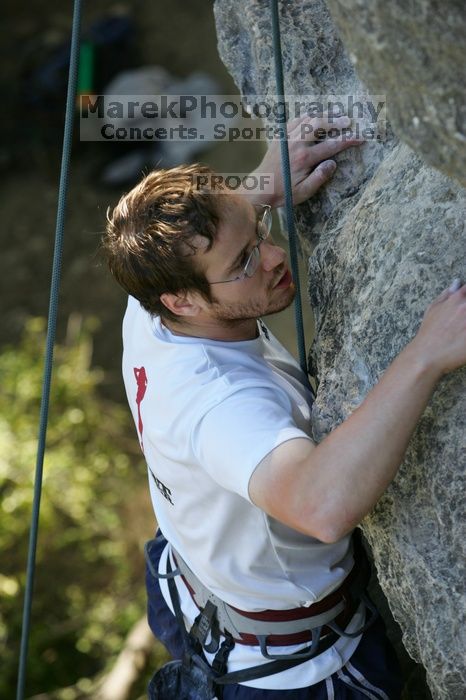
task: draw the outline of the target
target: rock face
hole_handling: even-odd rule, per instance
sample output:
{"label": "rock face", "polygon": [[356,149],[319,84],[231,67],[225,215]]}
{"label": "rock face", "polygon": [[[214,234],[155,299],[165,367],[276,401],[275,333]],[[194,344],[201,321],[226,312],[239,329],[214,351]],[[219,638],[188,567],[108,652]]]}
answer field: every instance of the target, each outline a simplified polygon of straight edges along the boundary
{"label": "rock face", "polygon": [[466,107],[465,73],[466,59],[466,14],[464,0],[449,0],[441,4],[436,0],[416,0],[387,2],[383,0],[326,0],[357,73],[371,91],[386,93],[389,113],[396,134],[414,149],[429,164],[440,169],[466,186]]}
{"label": "rock face", "polygon": [[[324,0],[297,0],[281,3],[282,47],[286,95],[365,95],[377,80],[398,92],[393,105],[394,136],[389,126],[385,141],[372,141],[337,156],[338,173],[319,196],[295,210],[301,238],[310,252],[309,294],[316,321],[316,335],[310,355],[311,368],[319,383],[313,415],[314,438],[319,441],[359,405],[394,357],[415,334],[428,304],[456,277],[466,278],[466,193],[457,182],[464,181],[464,139],[451,120],[439,139],[431,137],[429,155],[423,129],[407,129],[402,113],[411,104],[408,123],[419,114],[419,105],[427,106],[427,87],[433,100],[460,85],[463,62],[457,62],[456,47],[444,47],[445,37],[454,35],[460,3],[446,2],[431,17],[433,2],[411,0],[396,21],[388,20],[401,3],[328,0],[328,5],[342,29],[343,44]],[[466,684],[466,617],[464,549],[466,522],[464,491],[466,456],[466,372],[461,370],[447,376],[438,387],[416,431],[398,475],[361,528],[371,546],[380,584],[403,633],[403,642],[411,657],[424,665],[434,699],[464,700]],[[220,54],[244,96],[275,94],[269,4],[256,0],[217,0],[215,8]],[[450,64],[432,77],[425,47],[430,47],[429,56],[440,55]],[[447,36],[433,31],[441,20],[452,28]],[[433,161],[457,181],[426,164]],[[348,53],[356,55],[357,76]],[[398,31],[390,52],[391,31]],[[353,5],[360,15],[349,15]],[[415,152],[399,139],[409,141]],[[363,31],[373,38],[367,43]],[[419,85],[419,97],[412,86]]]}

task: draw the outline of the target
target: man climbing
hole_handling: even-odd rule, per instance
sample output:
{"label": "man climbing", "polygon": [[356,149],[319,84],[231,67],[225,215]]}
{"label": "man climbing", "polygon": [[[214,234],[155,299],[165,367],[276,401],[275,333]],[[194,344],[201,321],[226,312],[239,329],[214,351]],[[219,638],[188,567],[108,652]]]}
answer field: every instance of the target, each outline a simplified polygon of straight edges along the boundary
{"label": "man climbing", "polygon": [[[254,198],[196,190],[194,175],[211,171],[199,165],[152,172],[120,201],[108,218],[104,247],[112,274],[130,296],[123,326],[123,372],[128,398],[147,463],[151,495],[161,533],[149,548],[148,594],[150,627],[176,658],[182,656],[183,636],[175,614],[177,599],[197,649],[219,673],[237,673],[216,693],[226,700],[319,700],[329,698],[400,698],[401,684],[397,663],[382,625],[364,591],[367,580],[365,559],[353,535],[354,528],[369,513],[396,474],[413,431],[442,375],[466,363],[466,285],[444,291],[428,308],[418,332],[355,412],[317,446],[311,439],[310,407],[313,397],[300,367],[266,328],[261,319],[290,305],[296,293],[284,251],[270,238],[271,207],[283,203],[277,147],[272,145],[258,171],[275,173],[277,186],[274,196]],[[312,196],[337,168],[331,156],[356,142],[337,139],[318,143],[289,141],[295,204]]]}

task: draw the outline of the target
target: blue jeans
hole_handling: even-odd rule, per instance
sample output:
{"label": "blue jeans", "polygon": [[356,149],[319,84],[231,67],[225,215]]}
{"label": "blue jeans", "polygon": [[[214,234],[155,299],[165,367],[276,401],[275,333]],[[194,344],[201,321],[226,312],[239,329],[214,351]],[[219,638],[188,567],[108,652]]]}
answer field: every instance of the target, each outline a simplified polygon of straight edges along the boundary
{"label": "blue jeans", "polygon": [[[363,700],[367,698],[374,700],[400,700],[403,683],[400,670],[395,653],[385,633],[385,627],[380,616],[376,621],[364,634],[355,652],[348,663],[339,671],[322,681],[306,688],[287,690],[273,690],[253,688],[239,684],[225,685],[223,691],[223,700]],[[146,585],[148,597],[148,622],[155,637],[162,642],[174,659],[182,659],[183,641],[177,620],[168,607],[161,592],[159,583],[146,566]],[[166,542],[162,536],[151,550],[151,563],[157,572],[160,557]]]}

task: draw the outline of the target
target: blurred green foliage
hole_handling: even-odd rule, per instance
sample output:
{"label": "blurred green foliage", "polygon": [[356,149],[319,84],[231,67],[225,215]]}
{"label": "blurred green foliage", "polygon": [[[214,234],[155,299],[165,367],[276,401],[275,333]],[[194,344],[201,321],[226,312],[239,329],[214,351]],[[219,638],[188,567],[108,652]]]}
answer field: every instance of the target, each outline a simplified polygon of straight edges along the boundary
{"label": "blurred green foliage", "polygon": [[[134,532],[132,515],[148,506],[143,500],[147,490],[146,472],[127,409],[102,399],[97,388],[103,379],[102,371],[91,368],[92,344],[92,323],[82,324],[75,320],[64,344],[56,346],[44,473],[27,676],[27,695],[69,685],[78,679],[93,676],[120,650],[124,637],[134,622],[145,613],[142,543],[153,531],[154,523],[149,510],[140,535]],[[1,663],[0,698],[12,698],[15,693],[35,464],[45,341],[45,320],[33,319],[28,322],[21,346],[4,349],[0,356],[0,654]]]}

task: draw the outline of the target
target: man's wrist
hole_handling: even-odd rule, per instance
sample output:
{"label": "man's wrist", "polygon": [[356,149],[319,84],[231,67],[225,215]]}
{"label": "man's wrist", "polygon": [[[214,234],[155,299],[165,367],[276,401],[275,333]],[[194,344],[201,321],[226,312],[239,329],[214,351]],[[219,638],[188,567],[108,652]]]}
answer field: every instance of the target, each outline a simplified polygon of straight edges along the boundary
{"label": "man's wrist", "polygon": [[435,386],[442,377],[444,373],[437,363],[427,356],[419,346],[416,335],[398,356],[401,357],[410,364],[414,373],[419,380]]}

